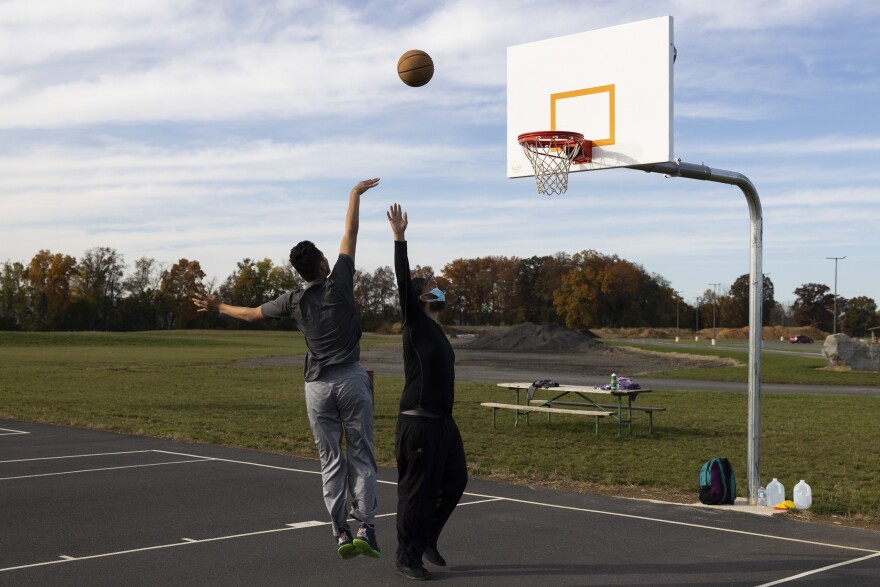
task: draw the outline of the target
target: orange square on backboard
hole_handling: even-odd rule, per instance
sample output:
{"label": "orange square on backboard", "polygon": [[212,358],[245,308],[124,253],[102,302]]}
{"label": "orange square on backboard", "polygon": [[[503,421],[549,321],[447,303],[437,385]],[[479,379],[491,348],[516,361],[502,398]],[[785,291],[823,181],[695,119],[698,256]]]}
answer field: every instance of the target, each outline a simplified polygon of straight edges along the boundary
{"label": "orange square on backboard", "polygon": [[[595,87],[556,93],[550,95],[550,130],[562,130],[569,131],[576,128],[596,146],[607,146],[615,144],[615,84],[609,84]],[[562,118],[560,111],[568,104],[565,100],[584,102],[592,102],[592,104],[584,104],[578,109],[577,124],[572,125],[562,124],[563,128],[557,127],[557,121]]]}

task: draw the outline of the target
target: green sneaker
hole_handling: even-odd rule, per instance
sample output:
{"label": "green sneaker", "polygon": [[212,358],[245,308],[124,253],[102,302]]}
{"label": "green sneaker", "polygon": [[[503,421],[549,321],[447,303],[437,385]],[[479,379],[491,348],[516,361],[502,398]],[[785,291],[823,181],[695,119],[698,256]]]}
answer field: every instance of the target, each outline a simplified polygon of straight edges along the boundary
{"label": "green sneaker", "polygon": [[365,523],[362,523],[353,541],[354,545],[360,550],[360,553],[368,557],[377,558],[381,557],[381,553],[376,539],[374,527],[370,526]]}
{"label": "green sneaker", "polygon": [[338,541],[337,550],[342,559],[347,560],[359,555],[361,551],[355,545],[352,540],[350,530],[346,528],[344,529],[340,529],[340,533],[338,537]]}

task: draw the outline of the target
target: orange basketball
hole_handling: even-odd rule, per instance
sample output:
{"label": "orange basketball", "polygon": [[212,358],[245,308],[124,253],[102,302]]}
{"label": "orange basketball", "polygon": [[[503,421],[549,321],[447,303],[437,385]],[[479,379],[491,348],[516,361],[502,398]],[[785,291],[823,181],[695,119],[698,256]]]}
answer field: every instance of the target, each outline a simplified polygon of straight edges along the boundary
{"label": "orange basketball", "polygon": [[420,50],[410,50],[403,54],[399,59],[397,68],[400,79],[407,85],[413,87],[419,87],[428,83],[431,79],[434,73],[434,66],[432,58],[426,53]]}

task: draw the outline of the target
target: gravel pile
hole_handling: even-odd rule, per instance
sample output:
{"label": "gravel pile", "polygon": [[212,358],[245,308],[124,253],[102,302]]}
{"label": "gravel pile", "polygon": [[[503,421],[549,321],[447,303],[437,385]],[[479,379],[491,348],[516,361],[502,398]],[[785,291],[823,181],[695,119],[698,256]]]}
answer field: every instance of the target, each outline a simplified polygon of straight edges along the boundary
{"label": "gravel pile", "polygon": [[538,325],[527,322],[510,329],[506,332],[498,335],[480,337],[464,346],[469,349],[500,350],[535,351],[576,352],[591,350],[605,350],[605,345],[592,338],[557,325]]}

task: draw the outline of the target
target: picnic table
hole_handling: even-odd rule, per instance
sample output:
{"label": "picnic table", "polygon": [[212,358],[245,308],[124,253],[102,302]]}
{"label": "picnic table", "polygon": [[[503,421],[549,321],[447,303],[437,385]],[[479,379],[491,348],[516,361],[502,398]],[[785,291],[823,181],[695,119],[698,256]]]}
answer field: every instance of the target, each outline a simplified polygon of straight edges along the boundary
{"label": "picnic table", "polygon": [[[529,414],[534,411],[547,413],[549,419],[551,413],[580,414],[597,417],[597,434],[598,432],[598,418],[602,416],[616,417],[618,430],[616,434],[621,435],[623,424],[627,425],[629,433],[632,434],[633,411],[643,411],[649,416],[649,433],[653,433],[653,413],[657,411],[665,411],[665,408],[634,406],[633,403],[640,394],[651,393],[652,389],[622,389],[614,390],[588,386],[565,384],[547,388],[538,387],[533,391],[549,392],[555,394],[550,399],[534,399],[527,397],[524,403],[520,404],[520,391],[529,389],[534,384],[526,382],[516,382],[512,383],[498,383],[497,387],[504,387],[516,393],[516,404],[499,404],[485,403],[481,405],[493,408],[493,426],[495,420],[494,416],[497,409],[509,409],[515,412],[514,426],[518,425],[520,415],[525,415],[527,424]],[[601,403],[590,396],[610,396],[617,399],[616,403],[611,404]],[[577,410],[565,409],[557,409],[556,406],[571,406],[581,408]]]}

